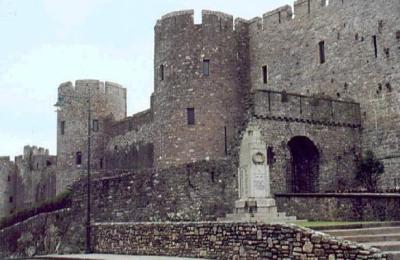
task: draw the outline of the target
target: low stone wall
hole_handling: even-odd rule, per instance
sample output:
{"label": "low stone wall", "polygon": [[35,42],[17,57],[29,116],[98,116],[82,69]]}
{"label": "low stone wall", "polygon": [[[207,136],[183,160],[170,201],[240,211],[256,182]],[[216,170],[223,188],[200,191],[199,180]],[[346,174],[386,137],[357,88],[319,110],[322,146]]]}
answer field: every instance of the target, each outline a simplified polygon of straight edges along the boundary
{"label": "low stone wall", "polygon": [[202,223],[104,223],[95,224],[93,228],[94,249],[95,253],[111,253],[145,255],[159,255],[189,257],[199,257],[211,259],[386,259],[385,255],[379,254],[377,250],[368,248],[345,241],[336,240],[329,236],[306,229],[302,229],[294,226],[241,223],[228,223],[204,222]]}
{"label": "low stone wall", "polygon": [[29,257],[35,255],[41,255],[59,253],[75,253],[83,251],[84,245],[84,230],[82,224],[83,215],[71,209],[64,209],[55,212],[39,214],[27,220],[4,229],[0,230],[0,258],[9,257],[7,258]]}
{"label": "low stone wall", "polygon": [[400,194],[368,194],[364,193],[332,194],[279,194],[275,195],[278,209],[285,212],[290,215],[294,215],[301,219],[325,221],[396,221],[400,220]]}

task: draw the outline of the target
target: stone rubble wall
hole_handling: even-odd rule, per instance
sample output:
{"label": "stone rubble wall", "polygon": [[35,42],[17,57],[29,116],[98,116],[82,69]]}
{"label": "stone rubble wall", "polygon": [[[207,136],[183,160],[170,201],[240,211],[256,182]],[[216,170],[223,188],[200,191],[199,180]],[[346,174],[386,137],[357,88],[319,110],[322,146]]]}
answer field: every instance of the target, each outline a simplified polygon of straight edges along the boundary
{"label": "stone rubble wall", "polygon": [[11,258],[30,257],[34,255],[42,255],[60,253],[78,253],[83,251],[84,245],[84,239],[83,216],[81,212],[71,209],[64,209],[55,212],[39,214],[15,225],[0,230],[0,258]]}
{"label": "stone rubble wall", "polygon": [[[215,220],[232,211],[234,207],[234,201],[238,198],[237,183],[237,169],[229,161],[213,162],[204,161],[180,167],[173,167],[159,171],[151,169],[138,171],[130,171],[120,176],[98,178],[92,180],[92,216],[95,221],[100,222],[116,221],[120,222],[133,221],[188,221]],[[86,204],[86,183],[84,178],[79,182],[75,183],[72,188],[74,192],[73,204],[77,207],[84,209]]]}
{"label": "stone rubble wall", "polygon": [[376,249],[368,248],[346,241],[339,240],[310,230],[287,225],[275,225],[244,223],[232,223],[205,222],[201,223],[98,223],[93,226],[93,242],[95,252],[111,254],[160,255],[186,257],[198,257],[212,259],[388,259],[385,255],[380,254]]}

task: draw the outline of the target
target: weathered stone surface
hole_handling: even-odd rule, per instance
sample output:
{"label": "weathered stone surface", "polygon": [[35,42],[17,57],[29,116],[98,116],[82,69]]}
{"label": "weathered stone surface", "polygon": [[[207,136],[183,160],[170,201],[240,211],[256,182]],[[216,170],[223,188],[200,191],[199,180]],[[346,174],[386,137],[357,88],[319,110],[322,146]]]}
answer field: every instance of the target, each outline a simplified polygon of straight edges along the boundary
{"label": "weathered stone surface", "polygon": [[78,211],[71,209],[64,209],[50,213],[39,214],[27,220],[4,229],[0,230],[0,258],[9,257],[13,258],[56,253],[74,253],[83,252],[84,244],[83,212]]}
{"label": "weathered stone surface", "polygon": [[22,210],[42,203],[55,197],[56,191],[56,157],[49,154],[48,150],[40,147],[32,146],[25,146],[23,155],[16,156],[14,161],[10,161],[10,157],[0,157],[0,219]]}
{"label": "weathered stone surface", "polygon": [[[92,217],[97,221],[186,221],[214,220],[218,217],[223,217],[227,212],[231,212],[234,207],[234,202],[237,198],[237,171],[230,161],[203,161],[180,167],[173,167],[161,170],[150,169],[137,171],[130,171],[118,176],[97,178],[92,181]],[[73,203],[84,210],[86,203],[86,182],[84,178],[73,186],[74,194]]]}
{"label": "weathered stone surface", "polygon": [[[339,240],[331,245],[332,238],[328,236],[323,237],[328,241],[326,249],[317,251],[313,249],[320,243],[311,241],[311,236],[323,236],[322,234],[292,226],[240,223],[194,222],[190,223],[98,223],[93,225],[94,245],[95,251],[99,253],[118,253],[144,255],[159,255],[212,258],[219,259],[261,259],[325,259],[345,254],[353,255],[353,259],[358,257],[368,259],[386,259],[386,256],[365,248],[356,244]],[[294,241],[298,233],[302,234],[301,240],[295,245]],[[266,239],[257,239],[257,234],[261,232]],[[204,234],[192,232],[199,229],[204,229]],[[338,249],[336,245],[340,245],[342,249]],[[117,242],[123,240],[123,245]]]}

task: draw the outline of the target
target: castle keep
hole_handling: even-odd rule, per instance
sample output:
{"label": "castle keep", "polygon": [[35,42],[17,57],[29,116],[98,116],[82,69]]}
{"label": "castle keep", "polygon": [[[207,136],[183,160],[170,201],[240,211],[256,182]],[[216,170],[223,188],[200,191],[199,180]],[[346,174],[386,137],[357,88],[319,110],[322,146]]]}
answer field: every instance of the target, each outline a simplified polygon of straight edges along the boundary
{"label": "castle keep", "polygon": [[[274,192],[319,192],[340,190],[352,181],[355,163],[363,151],[371,149],[384,161],[386,172],[381,184],[383,188],[393,188],[399,177],[397,170],[400,166],[399,141],[400,136],[399,77],[400,34],[399,19],[400,4],[397,0],[373,1],[341,1],[299,0],[294,3],[294,12],[290,6],[285,6],[248,21],[219,12],[203,11],[201,24],[194,24],[193,11],[173,12],[162,17],[155,26],[154,89],[151,99],[151,108],[126,118],[126,90],[116,84],[89,80],[77,81],[75,87],[70,83],[63,83],[59,89],[59,94],[87,95],[89,87],[93,95],[93,117],[96,130],[93,135],[93,167],[98,170],[165,168],[190,164],[197,161],[217,161],[225,159],[237,161],[239,140],[243,129],[249,124],[258,126],[262,131],[267,147]],[[71,101],[58,115],[58,168],[65,173],[58,175],[59,192],[73,181],[85,167],[87,116],[84,101]]]}

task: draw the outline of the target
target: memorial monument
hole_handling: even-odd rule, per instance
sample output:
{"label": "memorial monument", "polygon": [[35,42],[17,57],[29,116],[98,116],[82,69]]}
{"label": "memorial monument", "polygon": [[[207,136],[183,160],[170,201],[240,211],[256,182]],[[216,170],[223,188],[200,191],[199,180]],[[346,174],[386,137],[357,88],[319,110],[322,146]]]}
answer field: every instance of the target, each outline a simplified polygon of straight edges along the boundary
{"label": "memorial monument", "polygon": [[266,144],[262,139],[261,131],[256,126],[249,126],[243,135],[240,147],[240,153],[238,173],[238,181],[239,199],[235,203],[235,210],[233,214],[228,214],[224,220],[241,221],[254,221],[270,223],[278,223],[295,221],[297,217],[290,217],[283,213],[277,211],[275,200],[271,194],[270,183],[270,172],[266,154]]}

